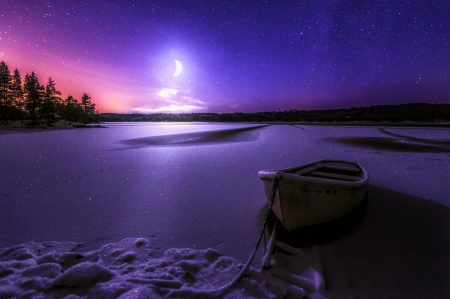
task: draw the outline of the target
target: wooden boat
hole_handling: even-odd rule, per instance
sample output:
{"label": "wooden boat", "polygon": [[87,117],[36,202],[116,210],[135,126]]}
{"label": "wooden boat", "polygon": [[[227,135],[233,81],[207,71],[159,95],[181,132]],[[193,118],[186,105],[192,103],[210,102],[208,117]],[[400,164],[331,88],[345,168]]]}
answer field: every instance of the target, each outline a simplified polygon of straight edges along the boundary
{"label": "wooden boat", "polygon": [[368,180],[368,173],[361,164],[338,160],[322,160],[301,166],[280,170],[258,172],[266,195],[270,202],[275,176],[280,178],[272,207],[275,214],[286,230],[293,230],[302,227],[321,223],[338,218],[352,211],[363,199],[367,190]]}

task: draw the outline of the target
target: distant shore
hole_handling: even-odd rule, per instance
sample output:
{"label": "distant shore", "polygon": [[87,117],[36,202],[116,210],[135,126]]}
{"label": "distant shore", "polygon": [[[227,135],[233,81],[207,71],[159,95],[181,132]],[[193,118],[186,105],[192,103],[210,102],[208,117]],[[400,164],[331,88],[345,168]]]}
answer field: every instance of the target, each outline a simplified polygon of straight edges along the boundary
{"label": "distant shore", "polygon": [[17,131],[24,132],[38,132],[52,130],[70,130],[80,128],[92,128],[105,127],[100,124],[85,124],[77,122],[71,122],[62,120],[54,123],[50,126],[45,125],[47,124],[40,124],[36,126],[26,126],[30,123],[26,121],[8,121],[7,125],[4,123],[0,123],[0,132],[9,132],[7,131],[13,132]]}
{"label": "distant shore", "polygon": [[271,122],[265,121],[257,122],[259,121],[234,121],[226,122],[204,121],[137,121],[105,121],[104,124],[113,123],[147,123],[151,124],[158,123],[202,123],[227,124],[246,124],[269,125],[307,125],[330,126],[377,126],[381,127],[385,126],[392,127],[435,127],[450,128],[450,122],[383,122],[362,121],[336,122],[317,122],[313,121],[309,122],[303,121],[295,121],[291,122],[275,121]]}
{"label": "distant shore", "polygon": [[[360,126],[389,127],[421,127],[444,128],[450,128],[450,122],[372,122],[364,121],[342,122],[282,122],[278,121],[274,122],[247,122],[244,121],[240,122],[232,122],[226,123],[241,123],[265,125],[287,125],[298,126],[302,125],[327,126]],[[4,123],[0,123],[0,132],[39,132],[53,130],[70,130],[80,128],[103,128],[107,127],[107,122],[92,124],[87,124],[76,122],[70,122],[62,120],[54,123],[50,126],[43,124],[31,127],[27,126],[28,122],[14,121],[9,121],[7,125]],[[219,124],[227,122],[204,122],[207,123],[215,123]],[[160,122],[147,122],[150,123],[168,123],[165,121]],[[131,122],[122,122],[126,124]],[[183,124],[187,122],[179,122]]]}
{"label": "distant shore", "polygon": [[310,125],[331,126],[329,125],[338,126],[378,126],[401,127],[435,127],[450,128],[450,122],[375,122],[357,121],[352,122],[266,122],[266,124],[272,124],[295,125]]}

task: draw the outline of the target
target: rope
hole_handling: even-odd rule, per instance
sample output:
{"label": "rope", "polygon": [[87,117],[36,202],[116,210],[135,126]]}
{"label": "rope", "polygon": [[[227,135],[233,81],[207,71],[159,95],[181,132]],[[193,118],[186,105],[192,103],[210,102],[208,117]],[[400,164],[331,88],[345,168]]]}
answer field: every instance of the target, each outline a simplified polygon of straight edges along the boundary
{"label": "rope", "polygon": [[[277,191],[279,182],[282,178],[278,176],[274,178],[274,183],[273,185],[271,198],[269,207],[266,213],[265,219],[262,230],[259,237],[255,247],[246,264],[241,270],[235,278],[229,283],[217,289],[208,290],[202,291],[195,293],[199,296],[200,295],[205,296],[205,298],[214,298],[218,297],[225,292],[236,283],[239,282],[246,273],[250,265],[253,260],[257,250],[259,246],[263,235],[265,236],[265,229],[267,225],[268,219],[273,205],[276,192]],[[183,295],[187,295],[187,293],[182,293],[187,290],[172,290],[168,293],[172,296],[179,297]]]}
{"label": "rope", "polygon": [[269,207],[266,213],[264,224],[257,242],[255,248],[250,256],[248,261],[246,264],[236,277],[231,284],[231,285],[239,281],[247,271],[250,265],[253,260],[257,250],[260,244],[263,234],[265,237],[265,229],[267,225],[270,214],[272,210],[276,192],[278,188],[279,182],[282,178],[278,176],[274,178],[274,183],[273,185],[271,198]]}

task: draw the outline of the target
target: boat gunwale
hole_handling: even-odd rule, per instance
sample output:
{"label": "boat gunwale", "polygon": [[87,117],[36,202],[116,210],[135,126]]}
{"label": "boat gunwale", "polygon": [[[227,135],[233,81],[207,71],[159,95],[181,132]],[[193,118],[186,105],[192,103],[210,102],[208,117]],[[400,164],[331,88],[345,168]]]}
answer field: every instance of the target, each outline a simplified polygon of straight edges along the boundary
{"label": "boat gunwale", "polygon": [[[360,163],[347,161],[343,160],[334,160],[324,159],[322,160],[294,167],[279,170],[263,171],[258,171],[258,176],[263,180],[274,180],[275,177],[281,177],[285,179],[296,181],[301,181],[306,183],[323,184],[334,185],[343,187],[344,186],[351,188],[360,188],[365,186],[368,182],[368,174],[366,170]],[[296,170],[304,169],[314,165],[328,162],[333,162],[346,163],[354,165],[358,167],[361,171],[361,180],[351,181],[337,179],[312,177],[293,173]]]}

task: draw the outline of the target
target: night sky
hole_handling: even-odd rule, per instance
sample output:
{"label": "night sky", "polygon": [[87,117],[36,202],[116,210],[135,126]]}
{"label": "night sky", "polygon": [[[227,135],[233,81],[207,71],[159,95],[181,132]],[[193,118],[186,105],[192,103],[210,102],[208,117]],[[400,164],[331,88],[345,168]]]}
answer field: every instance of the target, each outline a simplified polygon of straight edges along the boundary
{"label": "night sky", "polygon": [[[3,0],[0,7],[0,60],[4,60],[11,72],[17,67],[22,76],[32,71],[36,72],[41,84],[45,84],[50,75],[65,98],[70,94],[79,100],[84,92],[89,94],[100,112],[247,112],[298,109],[319,109],[357,107],[382,104],[395,104],[417,102],[450,103],[450,0],[426,1],[379,0],[305,1],[284,0],[260,1],[205,1],[158,0],[146,1],[90,0],[82,1],[24,0]],[[184,68],[179,76],[174,76],[176,65],[174,60],[178,60]]]}

